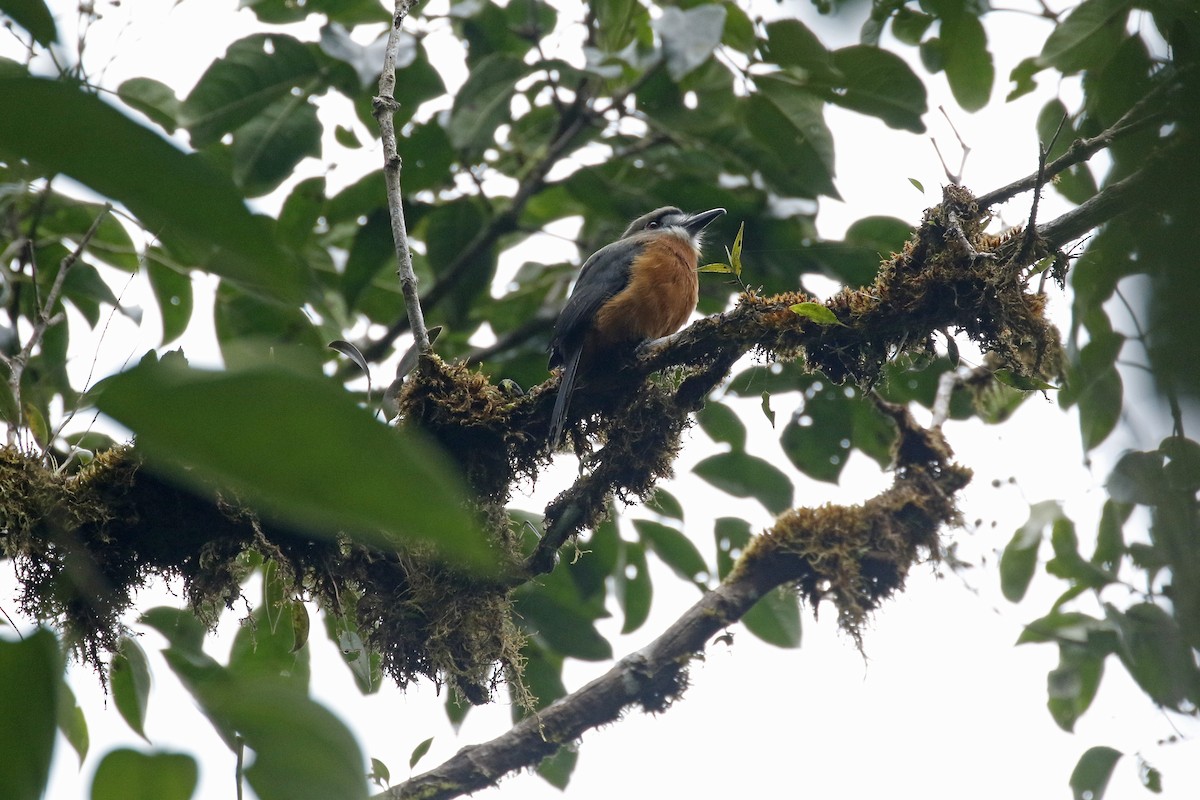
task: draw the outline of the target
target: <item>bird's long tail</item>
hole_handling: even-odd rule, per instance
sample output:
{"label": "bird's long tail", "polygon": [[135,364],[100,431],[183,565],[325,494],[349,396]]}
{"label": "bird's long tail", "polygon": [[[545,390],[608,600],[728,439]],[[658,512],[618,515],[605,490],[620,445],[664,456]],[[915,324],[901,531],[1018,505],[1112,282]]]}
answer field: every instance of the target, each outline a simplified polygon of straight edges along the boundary
{"label": "bird's long tail", "polygon": [[568,358],[562,370],[558,391],[551,419],[548,445],[551,452],[559,446],[566,422],[566,418],[577,375],[583,348],[578,348]]}

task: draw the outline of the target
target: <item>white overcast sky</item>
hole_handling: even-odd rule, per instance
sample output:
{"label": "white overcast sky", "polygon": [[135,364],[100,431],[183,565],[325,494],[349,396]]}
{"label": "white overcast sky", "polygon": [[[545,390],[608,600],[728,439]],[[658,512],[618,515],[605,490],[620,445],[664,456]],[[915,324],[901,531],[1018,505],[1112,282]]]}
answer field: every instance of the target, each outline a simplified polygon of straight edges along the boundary
{"label": "white overcast sky", "polygon": [[[1025,603],[1014,608],[999,596],[995,556],[1027,515],[1029,502],[1064,498],[1085,542],[1094,530],[1105,475],[1122,448],[1136,445],[1125,431],[1087,463],[1078,446],[1077,419],[1035,396],[1002,428],[951,422],[948,440],[977,477],[964,496],[965,529],[946,532],[964,557],[984,564],[963,577],[929,566],[916,569],[905,592],[876,615],[865,636],[866,658],[834,626],[835,611],[827,607],[817,622],[805,610],[803,647],[777,650],[738,628],[732,646],[717,644],[692,668],[692,688],[671,710],[656,717],[631,711],[623,721],[584,736],[568,797],[666,796],[719,797],[963,798],[1068,797],[1067,780],[1077,758],[1091,745],[1108,744],[1125,752],[1110,785],[1108,798],[1149,797],[1137,780],[1133,754],[1140,753],[1164,773],[1164,798],[1200,798],[1200,725],[1157,711],[1112,658],[1099,696],[1072,736],[1058,730],[1045,708],[1045,676],[1058,660],[1053,646],[1012,647],[1024,623],[1044,613],[1061,587],[1039,574]],[[255,21],[232,0],[97,2],[104,17],[88,35],[87,64],[110,89],[128,77],[147,75],[165,81],[183,97],[209,63]],[[1010,105],[1001,103],[1011,66],[1039,50],[1050,24],[1025,13],[997,12],[985,19],[997,65],[996,103],[974,115],[957,110],[941,76],[925,77],[932,96],[926,122],[953,167],[960,155],[954,134],[936,107],[943,103],[970,150],[964,183],[979,192],[1032,172],[1037,160],[1032,120],[1046,100],[1060,93],[1070,108],[1078,101],[1078,84],[1042,77],[1039,92]],[[839,202],[822,201],[818,223],[822,235],[837,239],[849,223],[867,214],[888,214],[916,223],[946,180],[929,138],[893,131],[875,120],[830,107],[827,114],[836,140]],[[332,645],[313,636],[313,692],[355,730],[366,756],[384,760],[396,780],[406,776],[411,749],[431,735],[434,744],[416,770],[434,766],[466,744],[487,740],[509,728],[506,704],[472,711],[456,738],[431,687],[360,697]],[[200,799],[232,798],[234,760],[158,656],[162,641],[151,632],[141,640],[151,657],[155,682],[146,728],[155,748],[193,753],[201,763]],[[92,733],[91,755],[83,768],[61,738],[48,798],[85,798],[98,757],[114,746],[147,747],[124,724],[88,669],[73,666],[73,684]],[[760,529],[771,521],[757,504],[725,496],[689,475],[689,466],[716,449],[701,432],[693,431],[671,490],[687,504],[686,534],[712,559],[712,518],[742,514]],[[103,338],[76,332],[72,368],[81,381],[95,360],[101,375],[157,345],[158,320],[144,277],[124,288],[126,301],[146,309],[140,329],[117,318]],[[601,623],[618,657],[646,644],[697,597],[665,569],[655,568],[654,611],[636,635],[619,636],[619,617]],[[798,503],[861,502],[889,482],[867,458],[855,455],[837,488],[797,479]],[[834,46],[855,42],[860,19],[834,29],[804,0],[756,5],[753,12],[774,16],[796,14]],[[475,796],[482,798],[553,798],[561,795],[536,776],[523,773]],[[752,451],[786,467],[770,426],[753,402],[738,406],[751,431]],[[377,145],[336,157],[330,187],[349,183],[382,161]],[[464,78],[459,44],[444,30],[426,42],[451,87]],[[536,511],[569,481],[574,466],[568,465],[513,504]],[[182,346],[194,362],[216,361],[210,323],[196,325]],[[559,239],[540,237],[538,252],[508,255],[505,264],[575,256]],[[570,661],[564,677],[575,688],[611,666]],[[239,615],[229,613],[208,652],[224,659]],[[76,3],[51,1],[66,41],[73,35]],[[0,578],[0,606],[14,609],[15,580],[10,570]],[[1151,447],[1169,430],[1150,416],[1139,424]],[[145,594],[141,606],[182,602],[163,588]],[[1024,218],[1028,197],[1001,210],[1009,225]],[[773,402],[782,424],[799,399],[782,395]],[[301,177],[326,173],[329,165],[311,160],[300,166]],[[1067,320],[1067,301],[1061,297],[1050,304],[1060,320]],[[1063,205],[1049,192],[1042,219]],[[331,105],[343,125],[354,119],[350,110]],[[196,321],[210,317],[199,291]],[[444,12],[447,0],[432,0],[425,10]],[[1190,739],[1178,744],[1158,744],[1180,732]],[[1030,0],[1009,0],[1007,6],[1034,9]],[[0,42],[0,54],[14,55],[13,41]],[[302,39],[316,32],[311,24],[297,29]],[[927,187],[924,196],[908,181],[912,177]],[[374,135],[354,121],[363,141]]]}

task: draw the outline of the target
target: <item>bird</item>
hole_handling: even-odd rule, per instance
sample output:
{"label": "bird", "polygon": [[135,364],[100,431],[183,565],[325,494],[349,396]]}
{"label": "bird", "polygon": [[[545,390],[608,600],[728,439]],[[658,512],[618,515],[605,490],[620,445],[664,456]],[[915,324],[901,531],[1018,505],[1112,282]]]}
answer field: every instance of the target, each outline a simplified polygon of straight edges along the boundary
{"label": "bird", "polygon": [[573,394],[581,377],[611,368],[615,359],[643,340],[660,338],[680,330],[698,303],[698,262],[704,229],[727,211],[722,207],[689,215],[673,205],[656,209],[632,221],[619,239],[601,248],[584,262],[573,290],[556,321],[550,343],[549,370],[561,366],[561,377],[550,425],[548,448],[555,449],[561,440]]}

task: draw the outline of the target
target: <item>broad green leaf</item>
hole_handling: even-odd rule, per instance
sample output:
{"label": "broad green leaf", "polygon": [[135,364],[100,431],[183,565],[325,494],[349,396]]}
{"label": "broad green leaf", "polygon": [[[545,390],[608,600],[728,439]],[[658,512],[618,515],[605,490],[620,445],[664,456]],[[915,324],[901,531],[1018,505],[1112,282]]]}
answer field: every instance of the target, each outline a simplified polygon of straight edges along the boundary
{"label": "broad green leaf", "polygon": [[892,33],[900,41],[913,47],[919,44],[924,34],[931,25],[935,18],[931,15],[919,12],[906,6],[901,6],[892,18]]}
{"label": "broad green leaf", "polygon": [[142,113],[169,133],[173,133],[178,128],[182,105],[172,88],[157,80],[145,77],[135,77],[124,82],[118,87],[117,95],[125,104]]}
{"label": "broad green leaf", "polygon": [[1181,492],[1193,494],[1200,489],[1200,444],[1183,436],[1171,436],[1160,443],[1159,450],[1168,460],[1164,468],[1164,474],[1171,488]]}
{"label": "broad green leaf", "polygon": [[59,685],[63,679],[64,663],[56,637],[48,629],[40,628],[20,641],[10,641],[0,638],[0,706],[4,711],[0,716],[0,750],[4,755],[0,760],[0,782],[6,797],[12,800],[40,800],[48,780],[57,724]]}
{"label": "broad green leaf", "polygon": [[76,752],[81,767],[88,753],[90,742],[89,732],[86,719],[81,708],[76,702],[74,694],[67,682],[63,681],[59,685],[60,692],[58,706],[58,717],[57,721],[58,729]]}
{"label": "broad green leaf", "polygon": [[842,387],[824,386],[820,391],[808,389],[804,406],[786,425],[780,435],[780,444],[791,463],[803,473],[816,480],[836,483],[849,457],[853,439],[854,417],[850,399],[845,396]]}
{"label": "broad green leaf", "polygon": [[654,493],[646,504],[646,508],[661,515],[682,521],[684,517],[684,510],[679,500],[669,492],[660,487],[655,489]]}
{"label": "broad green leaf", "polygon": [[189,655],[199,655],[203,653],[203,646],[208,631],[192,612],[186,610],[160,606],[148,610],[140,617],[139,622],[152,628],[164,636],[174,649]]}
{"label": "broad green leaf", "polygon": [[829,101],[858,112],[877,117],[892,128],[923,133],[925,128],[922,118],[927,109],[927,97],[924,85],[904,60],[889,51],[863,45],[855,45],[832,52],[833,64],[842,76],[841,89],[828,97]]}
{"label": "broad green leaf", "polygon": [[382,659],[379,653],[368,648],[356,626],[354,609],[357,604],[358,595],[352,589],[344,588],[339,595],[343,606],[340,616],[326,611],[323,615],[325,628],[327,636],[337,647],[342,658],[350,670],[359,691],[364,695],[376,693],[382,685]]}
{"label": "broad green leaf", "polygon": [[[96,98],[64,83],[34,78],[0,79],[0,93],[12,107],[39,108],[38,115],[0,115],[0,153],[30,160],[46,171],[66,174],[104,196],[122,203],[146,226],[165,241],[214,254],[200,259],[208,270],[275,297],[296,301],[303,298],[309,280],[299,264],[279,251],[264,220],[252,216],[232,184],[199,158],[187,156],[163,139]],[[77,136],[78,130],[88,130],[88,136]]]}
{"label": "broad green leaf", "polygon": [[266,678],[244,678],[206,658],[197,658],[170,647],[163,655],[218,730],[237,732],[256,756],[245,772],[247,780],[261,800],[322,800],[333,797],[352,799],[367,797],[365,761],[351,731],[329,711],[288,684]]}
{"label": "broad green leaf", "polygon": [[795,648],[801,645],[801,624],[799,602],[796,592],[790,587],[782,586],[773,589],[761,598],[742,618],[742,622],[750,632],[767,643],[784,648]]}
{"label": "broad green leaf", "polygon": [[384,787],[390,786],[391,782],[390,774],[390,770],[384,762],[376,758],[370,758],[371,769],[367,777],[373,782]]}
{"label": "broad green leaf", "polygon": [[198,784],[198,767],[193,757],[185,754],[162,752],[143,753],[122,747],[107,753],[96,769],[91,788],[91,800],[190,800]]}
{"label": "broad green leaf", "polygon": [[775,163],[787,167],[778,175],[763,175],[768,180],[786,179],[793,190],[806,196],[826,195],[837,198],[833,180],[835,172],[833,139],[824,118],[823,101],[792,81],[770,75],[755,78],[759,91],[749,97],[746,123],[753,137],[776,157],[784,160]]}
{"label": "broad green leaf", "polygon": [[1002,369],[994,370],[993,375],[1000,383],[1021,391],[1040,391],[1055,390],[1059,388],[1035,376],[1027,376],[1019,374],[1010,369]]}
{"label": "broad green leaf", "polygon": [[1051,541],[1055,556],[1046,564],[1046,571],[1050,574],[1069,580],[1078,585],[1087,588],[1099,588],[1116,581],[1116,577],[1083,558],[1078,551],[1078,541],[1073,522],[1065,517],[1060,517],[1052,522]]}
{"label": "broad green leaf", "polygon": [[306,648],[296,649],[296,633],[292,623],[292,608],[295,601],[285,599],[283,609],[289,612],[274,625],[269,624],[265,606],[258,608],[251,617],[243,622],[236,635],[230,654],[228,665],[230,671],[245,679],[272,678],[283,684],[292,685],[299,693],[307,693],[310,682],[310,651]]}
{"label": "broad green leaf", "polygon": [[410,430],[395,431],[381,424],[331,380],[267,368],[234,373],[206,372],[167,363],[144,362],[134,369],[107,380],[96,401],[99,408],[137,433],[138,448],[155,467],[183,481],[203,485],[209,479],[238,492],[245,500],[313,534],[329,536],[341,531],[383,547],[394,547],[406,538],[433,544],[444,557],[483,569],[491,559],[488,546],[463,505],[461,483],[445,456]]}
{"label": "broad green leaf", "polygon": [[816,81],[831,84],[840,83],[841,78],[834,64],[833,57],[817,35],[797,19],[782,19],[768,23],[765,27],[767,38],[767,60],[784,67],[798,68],[809,74]]}
{"label": "broad green leaf", "polygon": [[960,106],[967,111],[977,111],[987,105],[995,80],[995,71],[991,54],[988,49],[987,37],[980,19],[971,13],[964,12],[943,18],[940,35],[942,45],[943,65],[950,88]]}
{"label": "broad green leaf", "polygon": [[192,280],[189,274],[181,273],[174,268],[150,257],[147,261],[147,272],[152,289],[158,302],[162,324],[162,345],[168,344],[176,339],[186,331],[191,320],[193,305]]}
{"label": "broad green leaf", "polygon": [[752,537],[750,526],[746,520],[734,517],[721,517],[716,520],[714,526],[714,537],[717,549],[717,559],[718,577],[721,581],[726,578]]}
{"label": "broad green leaf", "polygon": [[314,231],[326,207],[326,180],[324,176],[318,176],[300,181],[295,185],[282,206],[276,225],[278,242],[300,253],[314,235]]}
{"label": "broad green leaf", "polygon": [[1103,676],[1105,658],[1108,654],[1107,650],[1073,644],[1062,643],[1060,647],[1060,661],[1058,667],[1048,673],[1047,679],[1048,699],[1048,710],[1058,726],[1068,732],[1072,732],[1076,722],[1091,705]]}
{"label": "broad green leaf", "polygon": [[642,542],[681,578],[703,588],[709,576],[709,568],[696,546],[681,532],[674,528],[654,521],[637,519],[632,522]]}
{"label": "broad green leaf", "polygon": [[539,775],[551,785],[560,790],[565,790],[578,760],[579,754],[578,749],[570,746],[561,746],[555,754],[541,761],[536,768]]}
{"label": "broad green leaf", "polygon": [[1144,452],[1132,451],[1122,456],[1112,470],[1106,482],[1106,488],[1114,501],[1127,504],[1157,505],[1165,500],[1167,495],[1164,483],[1163,456],[1159,451]]}
{"label": "broad green leaf", "polygon": [[798,315],[811,320],[823,326],[834,325],[845,327],[831,310],[823,304],[812,302],[802,302],[790,306],[790,310]]}
{"label": "broad green leaf", "polygon": [[291,36],[273,33],[250,35],[231,44],[222,58],[215,60],[206,70],[183,103],[180,112],[180,122],[191,134],[193,146],[199,149],[215,142],[226,133],[232,132],[261,114],[277,101],[320,75],[320,68],[309,47]]}
{"label": "broad green leaf", "polygon": [[1091,560],[1095,564],[1112,571],[1116,570],[1125,551],[1123,527],[1131,511],[1130,507],[1120,505],[1111,499],[1104,504],[1098,529],[1096,547]]}
{"label": "broad green leaf", "polygon": [[429,737],[417,745],[413,750],[410,756],[409,763],[411,769],[427,754],[432,744],[434,737]]}
{"label": "broad green leaf", "polygon": [[1140,756],[1138,758],[1139,778],[1143,785],[1147,790],[1160,795],[1162,791],[1162,776],[1160,771],[1152,766]]}
{"label": "broad green leaf", "polygon": [[1107,622],[1079,612],[1062,612],[1056,610],[1045,616],[1029,623],[1018,637],[1016,644],[1043,643],[1064,643],[1081,646],[1089,645],[1098,632],[1112,632],[1112,626]]}
{"label": "broad green leaf", "polygon": [[709,401],[697,415],[697,419],[702,429],[714,442],[729,444],[733,450],[738,451],[744,450],[746,441],[746,428],[738,416],[728,405],[715,401]]}
{"label": "broad green leaf", "polygon": [[680,81],[707,60],[720,42],[725,25],[726,9],[719,5],[701,5],[685,11],[675,7],[666,7],[654,26],[662,38],[668,73],[673,80]]}
{"label": "broad green leaf", "polygon": [[1156,703],[1171,709],[1179,709],[1189,702],[1194,702],[1200,680],[1200,672],[1197,668],[1192,648],[1187,644],[1175,619],[1165,609],[1144,601],[1121,612],[1110,605],[1106,605],[1107,618],[1115,624],[1120,636],[1120,645],[1117,650],[1118,656],[1136,682]]}
{"label": "broad green leaf", "polygon": [[772,464],[760,458],[744,453],[731,452],[715,455],[704,459],[695,466],[693,471],[710,484],[734,496],[754,498],[774,514],[779,514],[791,507],[794,493],[793,485],[786,475]]}
{"label": "broad green leaf", "polygon": [[543,643],[560,654],[590,661],[602,661],[612,657],[612,645],[596,630],[594,620],[599,614],[582,601],[569,578],[555,577],[559,571],[555,571],[538,586],[525,585],[515,593],[517,615],[523,625]]}
{"label": "broad green leaf", "polygon": [[1024,597],[1036,569],[1038,552],[1045,528],[1062,515],[1058,503],[1049,500],[1031,505],[1029,519],[1017,530],[1001,555],[1000,564],[1001,589],[1005,597],[1011,602],[1018,602]]}
{"label": "broad green leaf", "polygon": [[1122,752],[1106,746],[1095,746],[1086,751],[1079,760],[1070,777],[1069,783],[1073,793],[1074,800],[1102,800],[1117,761],[1123,756]]}
{"label": "broad green leaf", "polygon": [[497,127],[511,119],[510,101],[515,91],[515,85],[530,69],[520,59],[503,53],[495,53],[488,56],[471,72],[463,86],[455,96],[447,127],[450,141],[455,148],[480,154],[484,149],[493,145]]}
{"label": "broad green leaf", "polygon": [[1040,64],[1054,66],[1066,74],[1104,62],[1112,53],[1119,37],[1123,32],[1132,0],[1086,0],[1071,11],[1066,18],[1052,29],[1038,58]]}
{"label": "broad green leaf", "polygon": [[231,148],[232,174],[236,184],[250,197],[258,197],[272,192],[284,181],[291,176],[297,164],[307,157],[320,157],[322,128],[315,108],[305,97],[288,95],[263,109],[235,131]]}
{"label": "broad green leaf", "polygon": [[622,635],[634,632],[643,625],[648,617],[653,597],[653,588],[646,558],[645,545],[640,542],[623,542],[621,548],[623,557],[614,580],[614,593],[624,616],[621,631]]}
{"label": "broad green leaf", "polygon": [[57,40],[57,31],[53,15],[42,0],[0,0],[0,10],[14,22],[29,32],[38,44],[48,47]]}
{"label": "broad green leaf", "polygon": [[149,742],[144,727],[151,682],[148,662],[145,653],[137,642],[129,637],[122,637],[119,642],[117,651],[112,658],[109,677],[114,704],[124,720],[141,738]]}

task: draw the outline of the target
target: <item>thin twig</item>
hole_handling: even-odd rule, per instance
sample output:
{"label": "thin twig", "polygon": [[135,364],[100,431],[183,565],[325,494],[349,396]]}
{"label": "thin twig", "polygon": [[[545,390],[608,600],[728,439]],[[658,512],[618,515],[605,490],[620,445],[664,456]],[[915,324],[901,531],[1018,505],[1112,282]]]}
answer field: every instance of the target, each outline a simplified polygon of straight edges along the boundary
{"label": "thin twig", "polygon": [[431,349],[418,290],[418,280],[412,265],[412,257],[403,209],[400,177],[402,162],[398,149],[393,115],[399,106],[394,96],[396,82],[396,59],[402,24],[416,0],[396,0],[393,23],[389,32],[384,64],[379,83],[379,95],[374,98],[374,115],[380,127],[385,163],[384,171],[387,188],[388,204],[397,262],[397,273],[404,298],[408,322],[419,352],[426,355]]}
{"label": "thin twig", "polygon": [[[29,338],[19,352],[6,360],[10,371],[9,384],[16,408],[16,422],[10,426],[8,434],[9,445],[14,444],[17,431],[24,423],[24,410],[21,393],[21,382],[24,370],[32,357],[33,350],[41,343],[48,328],[62,320],[62,315],[52,315],[53,309],[60,299],[67,275],[96,234],[100,225],[112,208],[111,203],[107,203],[77,244],[75,249],[61,260],[58,272],[44,300],[38,299],[37,312]],[[33,282],[36,288],[37,278],[36,269],[32,273]]]}
{"label": "thin twig", "polygon": [[[1103,132],[1089,139],[1078,139],[1072,143],[1064,154],[1047,165],[1042,180],[1048,180],[1073,166],[1087,160],[1096,153],[1109,147],[1115,140],[1161,120],[1161,114],[1147,112],[1147,108],[1174,84],[1162,83],[1136,103],[1115,123]],[[1036,186],[1040,175],[1036,172],[1006,186],[979,196],[977,200],[981,210],[1000,203]]]}

